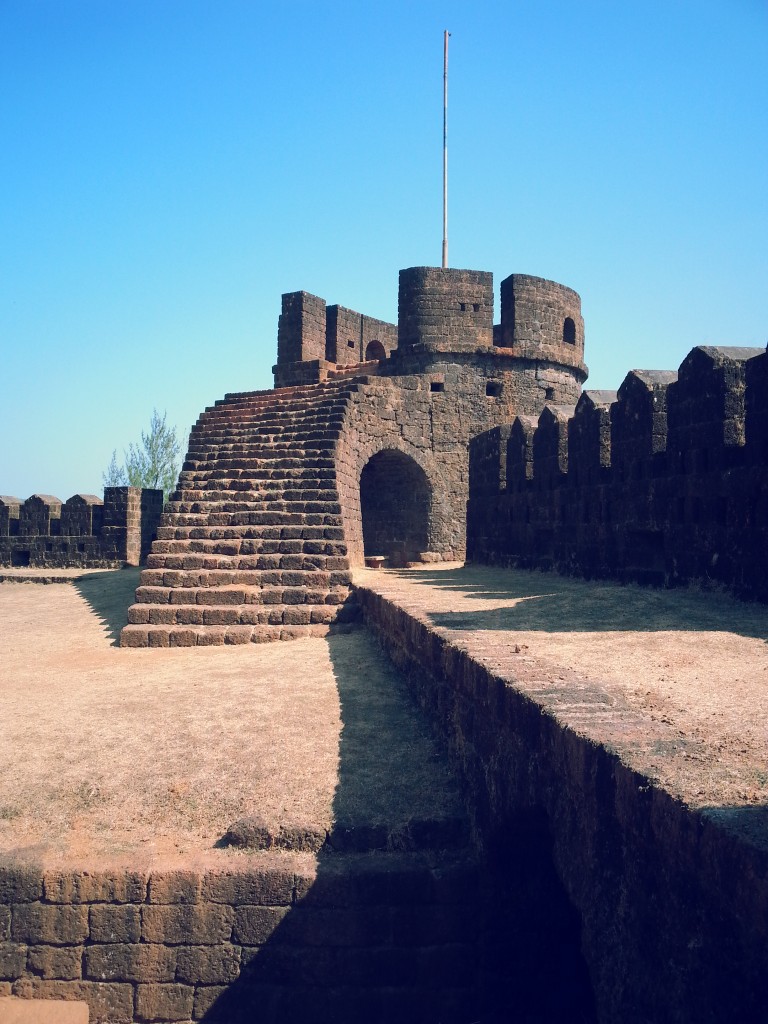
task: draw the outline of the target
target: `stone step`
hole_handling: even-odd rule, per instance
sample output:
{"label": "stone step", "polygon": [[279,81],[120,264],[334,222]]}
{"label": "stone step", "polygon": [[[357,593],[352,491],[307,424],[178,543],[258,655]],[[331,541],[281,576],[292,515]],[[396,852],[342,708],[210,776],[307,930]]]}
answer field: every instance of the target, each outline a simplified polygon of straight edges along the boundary
{"label": "stone step", "polygon": [[174,553],[154,552],[148,556],[146,568],[155,570],[184,571],[204,570],[209,572],[232,571],[250,572],[254,571],[273,570],[314,572],[346,571],[349,567],[349,560],[345,554],[306,554],[300,551],[291,553],[280,552],[247,554],[219,551],[215,546],[205,552],[180,549]]}
{"label": "stone step", "polygon": [[306,540],[337,542],[344,542],[343,530],[338,526],[330,526],[323,524],[300,523],[277,525],[257,524],[205,524],[189,525],[171,524],[158,526],[158,538],[153,545],[153,550],[164,551],[162,546],[154,547],[162,542],[193,540],[226,540],[236,538],[245,538],[261,541]]}
{"label": "stone step", "polygon": [[290,411],[276,408],[258,410],[245,410],[235,413],[230,412],[208,415],[198,420],[190,432],[195,434],[214,429],[224,431],[244,432],[262,430],[273,430],[278,433],[288,429],[298,428],[304,430],[319,427],[325,428],[329,425],[339,427],[343,422],[346,410],[346,400],[334,403],[314,406]]}
{"label": "stone step", "polygon": [[325,486],[317,487],[302,487],[294,481],[266,481],[230,480],[218,478],[203,482],[183,482],[175,493],[178,497],[171,498],[170,503],[198,501],[209,503],[220,501],[238,500],[258,502],[277,500],[294,502],[311,501],[338,501],[338,492],[334,481],[327,481]]}
{"label": "stone step", "polygon": [[178,479],[182,488],[197,487],[207,490],[218,486],[236,488],[240,487],[258,489],[302,488],[322,490],[328,487],[335,487],[336,474],[333,469],[313,471],[256,469],[252,467],[224,467],[214,469],[182,470]]}
{"label": "stone step", "polygon": [[[233,644],[259,643],[299,639],[303,637],[323,637],[334,631],[343,631],[354,627],[356,623],[352,620],[342,621],[335,619],[330,622],[322,621],[305,623],[298,622],[217,625],[149,624],[129,624],[121,631],[121,646],[134,648],[210,646]],[[325,611],[325,607],[317,610],[322,615]]]}
{"label": "stone step", "polygon": [[218,606],[182,605],[150,605],[134,604],[129,610],[129,625],[214,627],[229,626],[278,626],[287,625],[298,626],[329,625],[335,622],[350,622],[359,618],[359,608],[345,608],[343,602],[333,605],[321,603],[297,605],[293,604],[237,605]]}
{"label": "stone step", "polygon": [[[348,573],[350,568],[347,563],[341,568],[321,569],[316,566],[297,568],[264,567],[260,568],[240,566],[232,569],[210,569],[202,567],[172,569],[168,567],[146,568],[141,572],[140,587],[180,589],[195,588],[222,588],[226,586],[263,587],[304,587],[314,591],[331,588],[331,574]],[[337,559],[338,562],[346,563],[347,559]]]}
{"label": "stone step", "polygon": [[[229,582],[230,571],[224,570],[224,574],[219,584],[208,578],[207,584],[198,586],[154,585],[144,584],[142,579],[135,593],[135,604],[171,605],[176,604],[190,604],[212,606],[251,604],[338,604],[345,598],[351,582],[351,573],[347,570],[305,574],[298,570],[264,570],[272,573],[293,572],[299,582],[284,584],[261,582],[261,574],[257,571],[253,573],[254,579],[249,582]],[[318,577],[315,581],[298,578],[306,575]],[[144,570],[152,573],[158,570]]]}
{"label": "stone step", "polygon": [[209,460],[224,457],[228,452],[252,459],[263,458],[270,460],[288,457],[296,457],[302,460],[303,464],[307,465],[309,460],[327,458],[339,439],[335,437],[322,440],[305,441],[301,439],[282,439],[278,441],[238,441],[215,438],[206,439],[204,443],[190,443],[187,458],[205,458]]}
{"label": "stone step", "polygon": [[342,527],[342,518],[340,512],[314,512],[303,509],[267,510],[257,506],[237,511],[226,512],[161,514],[158,531],[163,528],[173,525],[177,527],[218,526],[315,526]]}
{"label": "stone step", "polygon": [[237,423],[250,417],[263,417],[275,414],[276,410],[283,410],[288,417],[310,415],[318,410],[335,411],[345,408],[347,396],[354,388],[341,387],[332,392],[319,392],[313,395],[295,396],[287,398],[279,390],[271,393],[270,401],[254,401],[231,399],[226,399],[206,409],[198,419],[198,424],[210,421],[225,421],[230,420]]}
{"label": "stone step", "polygon": [[341,516],[341,506],[338,498],[325,500],[308,500],[292,499],[287,496],[251,497],[247,493],[236,492],[217,498],[213,497],[209,500],[198,498],[187,500],[169,500],[166,504],[161,522],[166,525],[170,516],[202,515],[208,517],[215,514],[258,513],[289,513],[294,515],[327,514],[335,516]]}
{"label": "stone step", "polygon": [[[258,473],[272,474],[288,470],[307,470],[308,465],[307,460],[299,456],[269,459],[265,458],[251,458],[234,453],[220,454],[213,453],[202,459],[191,458],[188,454],[182,472],[197,472],[206,473],[239,471],[243,474]],[[312,459],[309,465],[315,470],[336,472],[333,458]]]}
{"label": "stone step", "polygon": [[284,397],[275,392],[270,402],[226,401],[207,408],[198,419],[198,424],[213,421],[238,423],[249,418],[265,418],[282,409],[287,417],[308,417],[321,410],[329,413],[341,410],[346,406],[346,394],[349,389],[342,388],[333,393],[328,393],[295,397],[286,401]]}

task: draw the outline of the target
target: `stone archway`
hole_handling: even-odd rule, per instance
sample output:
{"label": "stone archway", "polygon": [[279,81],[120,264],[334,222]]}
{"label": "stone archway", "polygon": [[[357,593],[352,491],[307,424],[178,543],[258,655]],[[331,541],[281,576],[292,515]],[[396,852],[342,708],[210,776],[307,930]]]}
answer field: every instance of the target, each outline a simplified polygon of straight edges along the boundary
{"label": "stone archway", "polygon": [[360,502],[364,551],[365,557],[380,556],[387,558],[390,566],[404,566],[407,562],[418,560],[421,553],[429,549],[429,530],[432,493],[430,484],[424,471],[413,458],[395,449],[384,449],[373,455],[363,468],[360,478]]}
{"label": "stone archway", "polygon": [[365,351],[365,361],[374,360],[383,361],[387,356],[386,351],[383,344],[378,340],[373,339],[369,342]]}

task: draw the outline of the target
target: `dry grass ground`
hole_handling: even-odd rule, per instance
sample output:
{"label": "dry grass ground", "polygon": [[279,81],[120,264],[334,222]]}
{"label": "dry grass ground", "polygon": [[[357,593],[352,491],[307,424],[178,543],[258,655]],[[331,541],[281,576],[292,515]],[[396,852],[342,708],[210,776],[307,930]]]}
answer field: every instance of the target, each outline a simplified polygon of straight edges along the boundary
{"label": "dry grass ground", "polygon": [[422,719],[410,706],[400,680],[364,630],[333,638],[225,648],[125,650],[115,644],[137,581],[135,571],[93,573],[73,584],[0,583],[0,854],[31,857],[44,863],[101,862],[151,865],[173,859],[237,857],[233,851],[212,849],[232,821],[245,815],[258,815],[274,830],[281,825],[330,829],[334,822],[403,824],[412,818],[456,813],[457,788]]}
{"label": "dry grass ground", "polygon": [[[214,845],[234,819],[259,815],[272,829],[386,823],[396,829],[414,818],[447,818],[458,813],[455,781],[404,691],[402,681],[364,630],[333,638],[225,648],[123,650],[115,645],[137,582],[135,571],[92,573],[73,584],[0,584],[0,856],[26,856],[45,863],[129,863],[136,866],[238,857]],[[578,731],[614,746],[639,770],[695,807],[768,807],[768,609],[712,593],[660,591],[469,566],[403,573],[362,571],[358,578],[418,614],[481,660],[528,688],[532,696]]]}

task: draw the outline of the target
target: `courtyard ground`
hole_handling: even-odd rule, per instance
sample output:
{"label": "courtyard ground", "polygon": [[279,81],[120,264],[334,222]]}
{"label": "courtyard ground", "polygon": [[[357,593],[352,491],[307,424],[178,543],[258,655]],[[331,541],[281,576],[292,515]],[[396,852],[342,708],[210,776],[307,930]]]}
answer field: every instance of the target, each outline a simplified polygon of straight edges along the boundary
{"label": "courtyard ground", "polygon": [[[81,574],[71,583],[0,582],[0,856],[30,858],[49,866],[82,862],[152,868],[181,861],[192,866],[239,855],[215,846],[231,822],[256,814],[271,828],[328,830],[345,823],[402,827],[415,818],[445,818],[457,814],[457,785],[425,722],[411,706],[400,677],[364,629],[331,638],[238,647],[123,650],[116,644],[138,577],[134,570]],[[574,729],[626,750],[638,769],[692,806],[764,808],[768,803],[768,609],[714,593],[651,590],[483,567],[456,566],[401,573],[361,570],[355,578],[410,610],[481,660],[523,684]],[[636,734],[616,736],[617,709],[631,710]],[[753,819],[762,839],[767,833],[761,815]]]}

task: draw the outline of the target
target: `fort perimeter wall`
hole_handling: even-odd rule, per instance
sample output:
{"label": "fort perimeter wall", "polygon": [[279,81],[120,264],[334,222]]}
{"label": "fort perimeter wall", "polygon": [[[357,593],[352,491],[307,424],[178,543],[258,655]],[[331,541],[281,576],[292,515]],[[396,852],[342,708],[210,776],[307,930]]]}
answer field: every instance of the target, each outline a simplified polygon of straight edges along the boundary
{"label": "fort perimeter wall", "polygon": [[76,494],[64,502],[52,495],[36,494],[24,500],[0,494],[0,565],[17,568],[114,567],[122,565],[139,565],[145,559],[156,533],[163,505],[163,490],[130,487],[106,487],[103,500],[91,494]]}
{"label": "fort perimeter wall", "polygon": [[468,505],[468,554],[472,560],[662,585],[675,585],[694,581],[725,586],[740,596],[768,600],[768,409],[766,405],[768,354],[759,349],[696,347],[676,372],[632,370],[617,392],[585,391],[575,406],[548,405],[537,418],[518,416],[511,424],[479,435],[470,446],[470,499]]}

